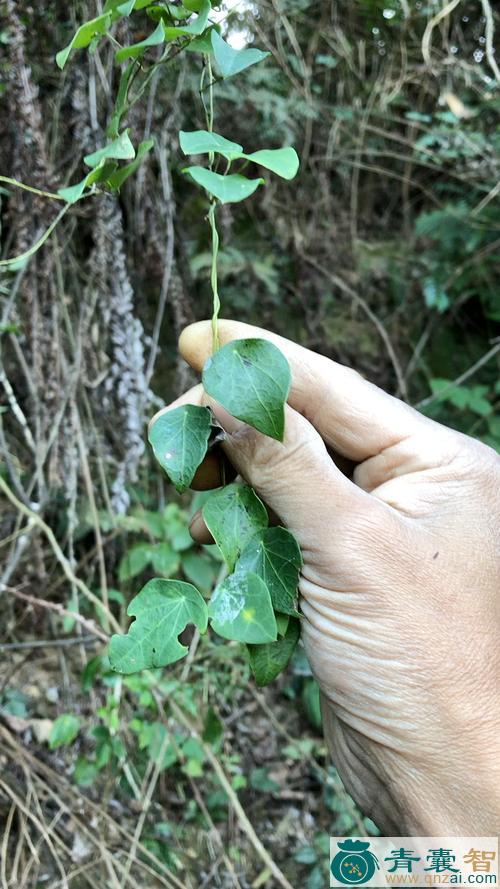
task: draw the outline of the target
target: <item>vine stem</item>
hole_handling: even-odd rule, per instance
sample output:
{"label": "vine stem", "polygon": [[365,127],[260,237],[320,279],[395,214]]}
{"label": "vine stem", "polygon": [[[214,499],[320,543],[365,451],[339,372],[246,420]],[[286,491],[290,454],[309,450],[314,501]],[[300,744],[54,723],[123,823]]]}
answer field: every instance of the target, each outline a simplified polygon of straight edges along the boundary
{"label": "vine stem", "polygon": [[0,260],[0,266],[7,266],[27,260],[39,250],[48,239],[58,224],[72,205],[67,202],[55,219],[50,225],[39,239],[25,252],[17,256],[4,260]]}
{"label": "vine stem", "polygon": [[[211,197],[208,219],[211,228],[212,246],[211,274],[210,278],[213,297],[212,330],[212,352],[215,353],[220,348],[220,342],[218,328],[218,319],[220,308],[220,301],[218,289],[218,257],[220,241],[216,223],[216,210],[217,204],[215,199]],[[200,84],[200,95],[205,113],[208,132],[213,132],[214,112],[213,76],[210,55],[206,54]],[[210,170],[213,169],[215,153],[211,151],[208,156]],[[208,87],[208,108],[205,102],[203,92]],[[205,73],[208,73],[209,84],[204,88]]]}
{"label": "vine stem", "polygon": [[39,189],[28,185],[18,180],[6,176],[0,175],[0,182],[4,182],[11,185],[41,196],[60,201],[64,201],[64,198],[57,194]]}

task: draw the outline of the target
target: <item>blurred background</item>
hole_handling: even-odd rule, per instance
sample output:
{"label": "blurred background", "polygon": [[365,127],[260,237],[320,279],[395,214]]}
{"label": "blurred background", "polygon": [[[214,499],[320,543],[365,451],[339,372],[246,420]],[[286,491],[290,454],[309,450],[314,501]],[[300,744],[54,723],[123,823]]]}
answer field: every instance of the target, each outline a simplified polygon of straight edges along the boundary
{"label": "blurred background", "polygon": [[[105,650],[111,615],[125,629],[127,602],[154,573],[190,580],[208,594],[221,570],[214,548],[194,546],[187,529],[199,498],[178,497],[154,464],[145,443],[147,418],[196,380],[177,355],[176,340],[185,324],[211,315],[209,230],[204,196],[183,175],[177,132],[206,126],[199,91],[201,56],[185,52],[155,68],[127,120],[134,143],[154,137],[155,147],[118,195],[101,194],[74,206],[30,260],[2,274],[0,292],[0,887],[177,887],[324,887],[328,880],[328,836],[376,833],[376,825],[356,810],[328,759],[321,733],[318,692],[301,649],[280,679],[264,691],[254,687],[242,647],[209,636],[191,641],[189,656],[170,669],[124,678],[110,672]],[[500,54],[494,48],[500,22],[499,6],[487,0],[320,0],[225,2],[213,13],[233,46],[254,45],[271,53],[267,61],[216,87],[215,130],[251,149],[294,145],[302,161],[293,183],[272,178],[246,204],[221,208],[220,286],[224,314],[267,327],[349,365],[431,416],[500,449],[500,210]],[[100,2],[0,2],[0,173],[50,192],[82,178],[84,155],[103,145],[118,83],[112,41],[102,40],[92,53],[76,52],[62,73],[53,60],[80,24],[101,12]],[[31,246],[57,217],[54,202],[1,182],[1,257],[17,256]],[[144,11],[118,23],[114,35],[123,45],[141,40],[153,29]]]}

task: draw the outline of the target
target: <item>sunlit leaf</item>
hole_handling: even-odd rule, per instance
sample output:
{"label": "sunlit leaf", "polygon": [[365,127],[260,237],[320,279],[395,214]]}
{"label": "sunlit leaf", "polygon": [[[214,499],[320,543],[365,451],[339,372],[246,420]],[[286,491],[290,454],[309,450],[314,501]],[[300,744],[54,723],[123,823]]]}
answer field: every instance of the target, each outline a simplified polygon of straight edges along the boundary
{"label": "sunlit leaf", "polygon": [[215,30],[212,34],[212,45],[214,52],[216,62],[223,77],[226,78],[234,75],[259,62],[268,56],[270,52],[264,52],[255,48],[237,50],[232,48]]}
{"label": "sunlit leaf", "polygon": [[208,614],[205,601],[199,592],[190,584],[174,580],[155,579],[148,582],[134,599],[130,602],[127,613],[137,619],[131,624],[127,635],[112,635],[109,647],[109,656],[112,669],[118,672],[128,674],[144,669],[161,667],[177,661],[187,653],[188,648],[179,642],[178,637],[188,624],[193,623],[202,633],[206,631]]}
{"label": "sunlit leaf", "polygon": [[187,490],[199,466],[206,455],[211,428],[211,414],[209,408],[193,405],[186,405],[161,413],[150,427],[149,440],[156,458],[179,492]]}
{"label": "sunlit leaf", "polygon": [[234,568],[243,548],[255,535],[267,527],[268,521],[267,511],[253,490],[248,486],[235,483],[212,492],[202,509],[202,513],[206,524],[225,560],[230,570]]}
{"label": "sunlit leaf", "polygon": [[215,24],[205,30],[203,34],[189,41],[186,45],[185,50],[191,52],[198,52],[206,54],[213,54],[212,38],[212,34],[214,31],[218,33],[220,32],[220,24]]}
{"label": "sunlit leaf", "polygon": [[209,604],[209,616],[213,630],[220,636],[232,640],[249,643],[263,643],[277,639],[277,628],[269,592],[264,582],[256,575],[250,572],[246,574],[239,573],[230,575],[215,589]]}
{"label": "sunlit leaf", "polygon": [[291,384],[291,374],[287,360],[278,348],[268,341],[259,339],[244,339],[230,342],[221,348],[207,360],[203,370],[202,380],[206,392],[221,404],[233,416],[247,423],[263,433],[279,440],[283,440],[284,430],[284,407]]}
{"label": "sunlit leaf", "polygon": [[186,25],[175,27],[165,27],[165,40],[173,40],[180,36],[190,36],[199,37],[204,31],[207,26],[209,14],[211,10],[211,5],[210,0],[203,0],[200,7],[200,11],[198,15]]}
{"label": "sunlit leaf", "polygon": [[231,141],[222,136],[215,133],[203,130],[191,131],[193,132],[180,131],[179,136],[180,147],[184,154],[188,155],[199,154],[206,154],[212,152],[220,153],[227,157],[236,156],[240,156],[243,150],[242,146],[237,143]]}
{"label": "sunlit leaf", "polygon": [[283,147],[285,148],[270,150],[266,149],[257,151],[243,156],[250,161],[266,168],[285,179],[289,180],[295,177],[299,167],[299,159],[295,150],[291,147]]}
{"label": "sunlit leaf", "polygon": [[232,174],[225,176],[215,173],[203,167],[194,166],[185,169],[184,172],[190,175],[195,182],[203,187],[211,194],[217,198],[222,203],[235,203],[243,200],[252,195],[260,184],[265,183],[262,178],[250,180],[238,174]]}

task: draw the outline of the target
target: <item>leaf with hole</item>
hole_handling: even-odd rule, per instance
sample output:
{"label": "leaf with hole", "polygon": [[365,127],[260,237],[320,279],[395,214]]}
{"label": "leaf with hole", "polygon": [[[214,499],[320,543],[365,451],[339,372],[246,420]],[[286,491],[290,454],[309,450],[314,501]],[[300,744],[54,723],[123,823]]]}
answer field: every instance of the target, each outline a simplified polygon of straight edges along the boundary
{"label": "leaf with hole", "polygon": [[241,49],[233,49],[215,30],[212,35],[212,45],[216,62],[221,73],[224,78],[232,76],[261,61],[271,54],[255,48]]}
{"label": "leaf with hole", "polygon": [[202,633],[206,632],[208,613],[205,601],[199,592],[190,584],[175,580],[152,579],[148,582],[130,603],[126,613],[137,618],[131,625],[127,635],[112,635],[109,647],[109,657],[112,669],[120,673],[129,674],[145,669],[158,668],[177,661],[187,653],[188,648],[179,642],[178,637],[188,624],[194,624]]}
{"label": "leaf with hole", "polygon": [[262,687],[270,683],[286,668],[295,649],[300,635],[300,621],[295,618],[290,620],[285,636],[274,642],[260,645],[251,644],[248,646],[250,667],[258,686]]}
{"label": "leaf with hole", "polygon": [[203,130],[190,131],[192,132],[180,131],[179,136],[180,147],[184,154],[188,155],[205,154],[212,152],[216,152],[222,154],[228,158],[241,156],[243,150],[242,146],[237,143],[231,141],[216,133]]}
{"label": "leaf with hole", "polygon": [[279,349],[267,340],[255,339],[234,340],[221,348],[206,361],[203,371],[202,380],[206,392],[222,405],[230,414],[269,436],[281,441],[284,434],[284,406],[289,393],[291,382],[290,368],[286,359]]}
{"label": "leaf with hole", "polygon": [[212,493],[202,508],[203,518],[230,570],[232,571],[245,545],[268,525],[268,518],[266,509],[253,490],[249,486],[233,483]]}
{"label": "leaf with hole", "polygon": [[264,179],[249,179],[239,174],[231,174],[224,176],[199,166],[186,167],[183,172],[187,173],[196,183],[204,188],[222,203],[234,203],[239,202],[247,198],[253,194],[260,184],[264,183]]}
{"label": "leaf with hole", "polygon": [[299,547],[293,533],[282,527],[274,527],[266,529],[252,539],[244,549],[235,567],[236,571],[251,571],[259,575],[264,581],[269,589],[274,609],[288,615],[297,615],[296,604],[299,574],[302,563],[302,559]]}
{"label": "leaf with hole", "polygon": [[262,643],[276,640],[277,636],[276,622],[269,593],[265,584],[257,575],[250,572],[246,574],[239,573],[230,575],[215,590],[210,601],[208,610],[212,628],[218,635],[231,640],[249,643]]}
{"label": "leaf with hole", "polygon": [[129,130],[127,129],[115,139],[100,149],[84,157],[84,163],[91,168],[97,167],[102,161],[112,159],[120,160],[125,159],[127,160],[135,158],[135,149],[129,137]]}
{"label": "leaf with hole", "polygon": [[153,422],[149,431],[149,440],[156,458],[180,494],[189,487],[198,468],[206,455],[211,428],[211,413],[208,408],[194,405],[184,405],[160,414]]}
{"label": "leaf with hole", "polygon": [[117,51],[115,55],[116,62],[120,63],[130,58],[136,58],[142,55],[148,48],[160,45],[165,42],[165,26],[161,20],[154,31],[146,38],[136,44],[124,47]]}
{"label": "leaf with hole", "polygon": [[63,69],[68,59],[71,52],[75,49],[79,49],[88,47],[96,36],[101,36],[106,33],[111,23],[111,15],[104,14],[83,24],[78,28],[69,44],[56,54],[56,63],[60,69]]}

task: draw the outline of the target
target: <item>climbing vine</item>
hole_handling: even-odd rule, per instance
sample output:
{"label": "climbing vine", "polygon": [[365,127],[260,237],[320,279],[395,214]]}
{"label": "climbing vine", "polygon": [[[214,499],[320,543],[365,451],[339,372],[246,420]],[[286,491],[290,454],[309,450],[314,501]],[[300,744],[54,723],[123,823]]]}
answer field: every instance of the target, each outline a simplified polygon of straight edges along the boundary
{"label": "climbing vine", "polygon": [[[181,3],[155,3],[150,0],[107,0],[101,15],[80,25],[67,45],[56,54],[56,64],[62,70],[77,50],[93,51],[101,40],[108,39],[116,46],[115,63],[120,69],[118,87],[106,134],[106,144],[82,158],[88,171],[82,180],[45,195],[64,204],[53,224],[25,254],[3,262],[14,269],[42,245],[71,206],[98,192],[119,192],[127,178],[134,174],[155,143],[151,138],[135,146],[125,122],[132,107],[143,96],[155,71],[185,50],[200,55],[200,93],[207,129],[179,132],[179,147],[190,163],[182,171],[191,182],[202,189],[207,198],[206,217],[210,229],[212,253],[210,276],[213,299],[212,327],[213,349],[201,373],[204,390],[233,416],[280,442],[284,437],[285,406],[291,383],[289,364],[276,346],[261,339],[236,340],[220,346],[218,323],[220,304],[217,269],[219,242],[217,215],[220,205],[244,201],[265,184],[262,170],[290,181],[297,173],[299,160],[293,147],[270,149],[252,145],[250,151],[214,129],[214,96],[217,84],[265,60],[269,54],[254,47],[235,49],[221,36],[219,23],[211,21],[211,0],[185,0]],[[208,600],[191,584],[161,577],[149,581],[129,604],[128,615],[135,618],[126,635],[113,635],[108,649],[112,669],[125,674],[172,664],[188,652],[178,636],[191,623],[203,634],[209,625],[220,637],[248,644],[251,668],[259,685],[267,684],[287,665],[299,637],[300,626],[296,603],[301,557],[297,542],[288,529],[269,527],[267,510],[251,487],[236,481],[211,493],[203,506],[203,518],[225,562],[227,572]],[[211,447],[223,434],[208,407],[186,405],[160,415],[151,426],[149,439],[157,460],[179,492],[186,491]],[[114,35],[114,24],[133,15],[145,16],[152,22],[150,35],[135,44],[120,46]],[[157,61],[147,62],[156,47]],[[192,163],[191,158],[206,159],[204,164]]]}

